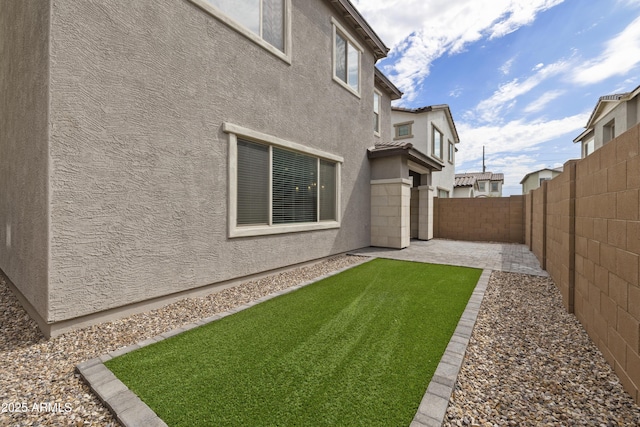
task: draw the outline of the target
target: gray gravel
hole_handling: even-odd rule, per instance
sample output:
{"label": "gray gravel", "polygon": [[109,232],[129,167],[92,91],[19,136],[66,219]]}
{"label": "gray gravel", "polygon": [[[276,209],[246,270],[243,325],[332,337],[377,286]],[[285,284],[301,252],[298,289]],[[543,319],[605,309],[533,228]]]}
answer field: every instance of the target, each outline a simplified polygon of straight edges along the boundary
{"label": "gray gravel", "polygon": [[[547,425],[640,426],[640,409],[623,390],[617,378],[574,316],[564,313],[558,291],[548,278],[496,272],[492,276],[445,421],[444,426],[469,425]],[[0,426],[54,425],[59,426],[112,426],[118,424],[74,372],[75,365],[81,362],[246,303],[279,290],[287,288],[362,261],[362,257],[340,256],[320,263],[246,283],[205,297],[183,300],[157,310],[67,333],[55,339],[45,340],[4,282],[0,281],[0,404],[14,412],[0,412]]]}
{"label": "gray gravel", "polygon": [[230,309],[283,289],[311,280],[362,261],[364,257],[350,256],[338,256],[316,264],[273,275],[239,285],[205,297],[182,300],[159,309],[68,333],[50,340],[45,339],[4,282],[0,280],[0,400],[4,412],[0,413],[0,426],[38,426],[43,425],[66,426],[114,426],[119,425],[74,371],[76,365],[82,362],[179,327]]}
{"label": "gray gravel", "polygon": [[576,318],[564,310],[558,290],[549,278],[494,271],[490,280],[445,419],[444,426],[541,426],[640,426],[640,409],[623,389],[618,379]]}

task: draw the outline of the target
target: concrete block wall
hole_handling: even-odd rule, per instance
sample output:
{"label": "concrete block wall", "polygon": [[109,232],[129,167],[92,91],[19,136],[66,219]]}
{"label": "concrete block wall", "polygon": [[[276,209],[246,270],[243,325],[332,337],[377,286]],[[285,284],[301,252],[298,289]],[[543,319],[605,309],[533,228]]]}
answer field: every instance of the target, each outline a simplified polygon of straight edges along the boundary
{"label": "concrete block wall", "polygon": [[566,309],[574,313],[615,371],[627,392],[640,404],[640,129],[640,125],[624,133],[584,159],[567,163],[562,174],[530,193],[525,203],[530,212],[525,227],[531,235],[527,242],[561,291]]}
{"label": "concrete block wall", "polygon": [[371,181],[371,245],[375,246],[401,249],[410,245],[410,210],[411,184],[408,179],[385,179]]}
{"label": "concrete block wall", "polygon": [[524,195],[499,198],[456,198],[434,199],[434,237],[461,240],[524,243]]}

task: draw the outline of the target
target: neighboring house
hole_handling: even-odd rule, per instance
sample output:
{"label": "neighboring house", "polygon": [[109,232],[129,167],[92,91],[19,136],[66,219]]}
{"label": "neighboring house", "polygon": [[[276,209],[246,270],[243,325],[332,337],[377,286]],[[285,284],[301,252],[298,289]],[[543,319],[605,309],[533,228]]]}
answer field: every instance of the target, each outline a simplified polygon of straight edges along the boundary
{"label": "neighboring house", "polygon": [[392,123],[393,127],[392,134],[394,141],[409,141],[414,147],[443,165],[441,171],[434,172],[431,176],[431,184],[435,189],[437,197],[443,198],[452,196],[454,187],[455,171],[455,154],[457,150],[456,145],[460,142],[456,127],[449,106],[442,104],[413,109],[408,109],[396,107],[392,107]]}
{"label": "neighboring house", "polygon": [[544,181],[552,179],[563,172],[563,167],[552,169],[546,168],[533,172],[529,173],[522,179],[520,183],[522,186],[522,194],[526,194],[535,189],[540,187]]}
{"label": "neighboring house", "polygon": [[448,105],[434,105],[415,109],[408,109],[396,107],[392,108],[392,122],[393,128],[391,133],[394,141],[399,144],[411,144],[413,148],[426,156],[433,167],[431,171],[417,170],[411,171],[412,183],[410,209],[410,238],[416,238],[427,239],[431,238],[430,232],[420,233],[420,223],[421,211],[427,210],[427,205],[420,207],[420,191],[423,191],[423,198],[427,187],[432,197],[452,197],[454,186],[456,144],[460,141],[451,112]]}
{"label": "neighboring house", "polygon": [[453,193],[455,197],[502,197],[502,188],[504,184],[504,176],[502,173],[482,172],[472,173],[456,174],[456,188],[464,189],[469,187],[468,182],[471,181],[475,181],[472,185],[473,189],[473,193],[463,190],[459,190]]}
{"label": "neighboring house", "polygon": [[[57,335],[69,329],[156,307],[177,299],[230,286],[240,278],[319,259],[373,244],[400,248],[409,244],[410,173],[428,174],[442,166],[411,147],[385,147],[391,139],[391,101],[402,95],[374,66],[389,50],[348,0],[264,0],[244,9],[219,0],[194,0],[107,2],[100,0],[3,0],[0,4],[0,183],[0,267],[13,284],[9,285],[46,335]],[[420,197],[422,237],[428,238],[430,190],[423,187]]]}
{"label": "neighboring house", "polygon": [[478,186],[477,181],[475,176],[470,174],[457,174],[455,177],[453,196],[455,198],[474,198],[478,190]]}
{"label": "neighboring house", "polygon": [[584,131],[572,141],[581,144],[581,158],[585,157],[611,140],[625,132],[640,122],[640,85],[630,92],[610,95],[600,97],[588,121]]}

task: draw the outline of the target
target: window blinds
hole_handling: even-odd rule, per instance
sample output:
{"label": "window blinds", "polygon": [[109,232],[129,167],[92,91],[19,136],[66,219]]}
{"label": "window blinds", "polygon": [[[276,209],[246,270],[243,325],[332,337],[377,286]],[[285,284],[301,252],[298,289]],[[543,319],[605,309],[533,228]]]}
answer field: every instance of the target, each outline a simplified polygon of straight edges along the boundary
{"label": "window blinds", "polygon": [[237,225],[247,225],[268,224],[269,174],[269,147],[264,145],[249,142],[242,140],[238,140],[237,145],[238,156],[237,177]]}

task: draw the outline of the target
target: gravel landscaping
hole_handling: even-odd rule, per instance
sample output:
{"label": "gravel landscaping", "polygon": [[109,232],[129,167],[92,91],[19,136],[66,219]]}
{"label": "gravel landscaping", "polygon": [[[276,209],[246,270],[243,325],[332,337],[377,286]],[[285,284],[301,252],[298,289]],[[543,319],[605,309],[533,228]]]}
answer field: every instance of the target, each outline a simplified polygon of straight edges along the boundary
{"label": "gravel landscaping", "polygon": [[491,277],[445,419],[444,426],[640,426],[640,409],[623,389],[617,377],[575,317],[564,310],[559,292],[550,278],[494,271]]}
{"label": "gravel landscaping", "polygon": [[[576,319],[563,310],[559,293],[549,278],[511,273],[495,272],[491,278],[445,420],[445,426],[544,425],[640,426],[640,409],[623,390],[616,376]],[[0,366],[2,373],[0,380],[0,425],[115,426],[116,422],[73,370],[81,362],[246,303],[263,296],[362,261],[364,257],[340,256],[320,263],[259,279],[205,297],[183,300],[153,311],[71,332],[50,340],[45,339],[2,280],[0,280]]]}

